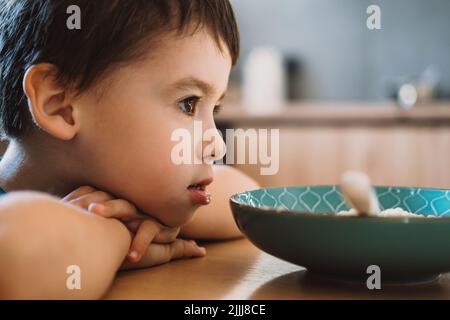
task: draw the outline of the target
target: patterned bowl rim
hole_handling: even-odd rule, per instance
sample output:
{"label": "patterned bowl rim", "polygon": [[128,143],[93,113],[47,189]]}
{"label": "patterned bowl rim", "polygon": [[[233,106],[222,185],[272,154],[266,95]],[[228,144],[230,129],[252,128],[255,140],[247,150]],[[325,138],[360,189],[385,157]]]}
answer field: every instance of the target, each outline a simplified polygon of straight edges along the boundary
{"label": "patterned bowl rim", "polygon": [[[338,187],[338,185],[294,185],[290,186],[279,186],[264,188],[253,189],[240,192],[232,195],[229,199],[230,205],[248,209],[257,213],[268,215],[279,215],[281,214],[289,216],[298,216],[316,219],[352,220],[389,221],[407,223],[411,220],[416,221],[420,221],[426,223],[436,221],[446,221],[450,220],[450,216],[436,216],[432,218],[422,217],[386,217],[368,216],[364,217],[356,216],[339,216],[332,212],[310,212],[290,210],[281,208],[257,207],[239,202],[236,198],[238,196],[245,193],[261,190],[268,190],[284,188],[308,188],[306,187],[315,188],[320,187],[327,188]],[[416,189],[441,191],[448,192],[450,189],[446,189],[422,187],[400,186],[372,185],[375,188],[383,188]]]}

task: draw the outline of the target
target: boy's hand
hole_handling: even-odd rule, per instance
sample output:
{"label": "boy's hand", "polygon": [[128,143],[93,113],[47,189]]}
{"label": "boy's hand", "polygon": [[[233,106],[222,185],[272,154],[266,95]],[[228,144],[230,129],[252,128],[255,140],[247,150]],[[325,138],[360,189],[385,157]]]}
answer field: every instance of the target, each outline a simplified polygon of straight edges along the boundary
{"label": "boy's hand", "polygon": [[204,248],[200,247],[193,241],[177,239],[180,227],[173,228],[162,225],[154,219],[139,212],[135,205],[123,199],[118,199],[105,192],[97,190],[89,186],[84,186],[75,190],[63,198],[62,200],[86,210],[94,214],[107,218],[116,218],[126,225],[130,232],[134,235],[128,256],[129,262],[134,263],[139,262],[144,255],[145,257],[145,266],[157,265],[177,258],[204,256],[206,252]]}

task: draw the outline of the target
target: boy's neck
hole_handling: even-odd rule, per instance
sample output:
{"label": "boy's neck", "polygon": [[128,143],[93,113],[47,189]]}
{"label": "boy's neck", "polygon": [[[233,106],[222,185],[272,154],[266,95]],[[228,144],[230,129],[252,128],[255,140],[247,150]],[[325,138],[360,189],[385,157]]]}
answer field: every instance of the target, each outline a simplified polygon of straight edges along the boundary
{"label": "boy's neck", "polygon": [[0,186],[7,192],[23,190],[29,190],[45,192],[58,196],[63,196],[74,190],[77,186],[69,181],[68,177],[64,177],[58,170],[58,166],[48,157],[38,157],[31,152],[20,143],[13,140],[9,144],[7,149],[0,163]]}

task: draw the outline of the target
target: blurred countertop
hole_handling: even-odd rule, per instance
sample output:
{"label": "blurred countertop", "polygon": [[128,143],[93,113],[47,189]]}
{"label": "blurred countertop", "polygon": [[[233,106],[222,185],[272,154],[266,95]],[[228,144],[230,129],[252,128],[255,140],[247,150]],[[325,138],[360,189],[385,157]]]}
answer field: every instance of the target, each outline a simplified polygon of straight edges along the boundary
{"label": "blurred countertop", "polygon": [[378,125],[401,124],[424,125],[445,125],[450,126],[450,101],[443,101],[415,106],[410,109],[404,109],[392,102],[303,102],[287,104],[278,112],[271,114],[266,114],[256,115],[247,113],[241,105],[237,104],[227,104],[216,117],[216,123],[220,126],[227,125],[253,127],[263,126],[304,125]]}

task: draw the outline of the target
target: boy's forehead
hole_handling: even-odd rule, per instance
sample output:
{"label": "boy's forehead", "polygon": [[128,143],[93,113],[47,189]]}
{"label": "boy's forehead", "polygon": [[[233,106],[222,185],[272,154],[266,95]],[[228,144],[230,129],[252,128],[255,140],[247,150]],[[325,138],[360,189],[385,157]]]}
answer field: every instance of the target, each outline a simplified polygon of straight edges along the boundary
{"label": "boy's forehead", "polygon": [[217,100],[222,100],[226,94],[227,88],[217,87],[215,83],[211,83],[200,78],[192,77],[193,76],[189,77],[181,78],[174,82],[167,85],[167,91],[171,91],[195,89],[202,91],[205,95],[212,96],[218,94],[221,90],[220,96]]}
{"label": "boy's forehead", "polygon": [[171,35],[160,42],[157,48],[151,49],[149,53],[148,66],[160,80],[162,84],[169,86],[173,89],[190,87],[195,86],[206,92],[224,91],[227,85],[229,74],[231,70],[232,64],[231,56],[225,46],[219,48],[214,38],[207,32],[199,31],[192,35],[178,36]]}
{"label": "boy's forehead", "polygon": [[169,34],[159,41],[149,50],[149,54],[153,61],[170,64],[172,65],[175,62],[181,62],[185,63],[187,59],[192,63],[205,61],[206,62],[225,63],[231,68],[232,59],[226,46],[221,40],[219,45],[211,34],[202,28],[193,34],[185,34],[179,35],[172,33]]}

